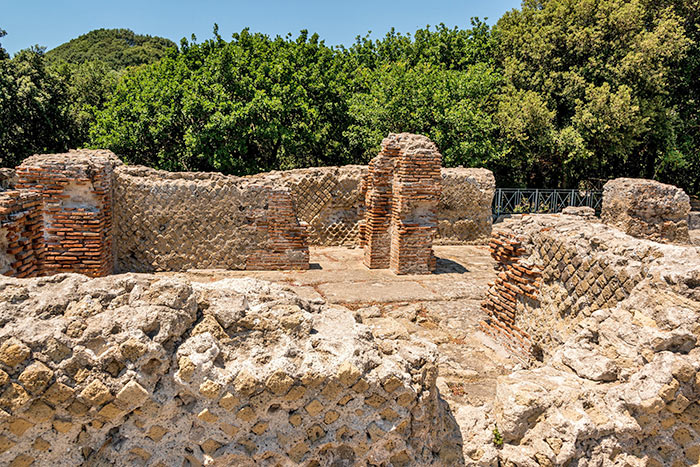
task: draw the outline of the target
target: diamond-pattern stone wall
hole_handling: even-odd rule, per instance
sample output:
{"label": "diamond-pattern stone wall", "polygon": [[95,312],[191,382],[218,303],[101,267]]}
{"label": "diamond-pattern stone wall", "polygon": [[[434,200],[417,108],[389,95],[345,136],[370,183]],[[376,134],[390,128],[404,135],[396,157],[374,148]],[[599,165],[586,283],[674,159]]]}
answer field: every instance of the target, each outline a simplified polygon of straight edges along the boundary
{"label": "diamond-pattern stone wall", "polygon": [[155,271],[182,270],[194,268],[251,269],[308,269],[308,248],[305,225],[297,220],[294,202],[289,190],[270,181],[258,178],[229,177],[213,173],[171,173],[140,167],[121,167],[116,174],[115,206],[117,231],[117,270],[122,271],[146,272]]}
{"label": "diamond-pattern stone wall", "polygon": [[[339,167],[322,167],[265,173],[252,177],[274,181],[290,189],[296,203],[299,219],[309,224],[309,245],[361,247],[361,231],[364,227],[367,166],[350,165]],[[492,172],[485,168],[442,168],[441,173],[442,187],[437,210],[438,231],[434,243],[439,244],[458,244],[487,243],[491,234],[492,222],[491,205],[495,191],[495,180]]]}
{"label": "diamond-pattern stone wall", "polygon": [[635,244],[618,250],[598,247],[602,245],[636,241],[618,230],[580,216],[558,215],[536,215],[526,217],[494,232],[489,245],[499,273],[482,305],[489,317],[480,324],[487,332],[500,337],[517,354],[529,360],[542,352],[546,354],[559,345],[575,323],[592,315],[596,310],[613,307],[628,298],[645,273],[644,263],[653,260],[655,254],[651,242]]}

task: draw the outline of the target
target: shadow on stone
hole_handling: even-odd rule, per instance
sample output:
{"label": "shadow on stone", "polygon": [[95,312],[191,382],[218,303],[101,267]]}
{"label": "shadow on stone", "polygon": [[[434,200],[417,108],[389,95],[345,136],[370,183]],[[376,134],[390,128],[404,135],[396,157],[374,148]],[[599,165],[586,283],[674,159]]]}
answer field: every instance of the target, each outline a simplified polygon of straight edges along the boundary
{"label": "shadow on stone", "polygon": [[469,272],[464,266],[452,260],[444,258],[436,258],[436,268],[434,272],[436,274],[445,274],[452,273],[463,274]]}

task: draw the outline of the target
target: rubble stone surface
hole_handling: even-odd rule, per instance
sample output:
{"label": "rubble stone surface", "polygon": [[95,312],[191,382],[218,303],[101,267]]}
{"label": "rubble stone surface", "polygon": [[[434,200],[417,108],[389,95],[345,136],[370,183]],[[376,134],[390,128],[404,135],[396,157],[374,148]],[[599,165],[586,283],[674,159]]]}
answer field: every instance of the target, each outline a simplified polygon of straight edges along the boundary
{"label": "rubble stone surface", "polygon": [[638,238],[645,238],[661,242],[678,243],[689,243],[688,226],[688,216],[690,212],[690,198],[683,190],[674,186],[660,183],[652,180],[625,178],[619,178],[607,182],[604,187],[602,211],[601,218],[604,222],[617,228],[628,234]]}
{"label": "rubble stone surface", "polygon": [[230,279],[206,284],[147,275],[129,274],[93,279],[74,274],[32,279],[3,278],[0,284],[0,462],[4,465],[173,465],[187,461],[192,465],[357,465],[453,465],[461,453],[454,449],[459,436],[447,406],[438,396],[435,346],[407,336],[390,356],[379,352],[382,343],[345,308],[312,304],[279,285],[248,279]]}
{"label": "rubble stone surface", "polygon": [[[698,465],[700,453],[698,402],[700,398],[700,252],[696,247],[670,245],[634,238],[610,226],[568,215],[533,215],[509,224],[493,236],[492,249],[501,271],[483,306],[492,314],[483,324],[485,329],[503,340],[527,363],[526,368],[499,379],[494,406],[496,423],[505,442],[499,458],[507,465],[615,465]],[[523,280],[533,272],[535,281]]]}

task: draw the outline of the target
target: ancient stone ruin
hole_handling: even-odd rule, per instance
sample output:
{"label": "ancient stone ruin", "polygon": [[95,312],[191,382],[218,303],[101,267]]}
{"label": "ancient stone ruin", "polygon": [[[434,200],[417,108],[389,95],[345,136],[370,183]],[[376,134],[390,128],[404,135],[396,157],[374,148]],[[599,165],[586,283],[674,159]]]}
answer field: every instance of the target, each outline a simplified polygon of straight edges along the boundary
{"label": "ancient stone ruin", "polygon": [[389,136],[371,165],[304,169],[237,178],[214,174],[172,173],[123,165],[108,151],[82,151],[32,157],[15,170],[0,170],[0,273],[0,301],[0,465],[219,465],[388,466],[699,465],[700,457],[700,250],[688,242],[686,195],[677,188],[642,180],[615,180],[606,185],[602,223],[589,208],[568,208],[561,214],[520,216],[491,228],[492,174],[482,169],[441,169],[438,148],[424,137],[402,134]]}
{"label": "ancient stone ruin", "polygon": [[365,251],[365,264],[372,269],[390,267],[396,274],[429,273],[435,269],[435,258],[432,247],[437,231],[437,211],[441,190],[440,170],[442,157],[434,144],[424,136],[407,134],[392,134],[382,142],[381,153],[369,163],[369,171],[364,189],[366,193],[366,213],[362,231],[362,241]]}
{"label": "ancient stone ruin", "polygon": [[646,238],[657,241],[675,243],[688,243],[689,239],[688,228],[688,217],[691,209],[689,196],[682,190],[674,186],[660,183],[652,180],[647,180],[620,178],[605,183],[601,217],[604,222],[615,227],[632,236],[639,238]]}
{"label": "ancient stone ruin", "polygon": [[[0,232],[8,241],[0,244],[0,273],[24,277],[53,274],[59,272],[78,272],[94,277],[120,272],[149,272],[209,268],[259,270],[303,270],[309,267],[309,246],[358,246],[366,208],[362,184],[368,173],[367,167],[355,166],[305,169],[246,177],[235,177],[212,173],[172,173],[141,167],[125,166],[109,151],[80,150],[58,155],[37,155],[26,160],[15,172],[6,170],[0,181],[6,188],[0,200],[0,208],[9,218],[0,225]],[[438,235],[437,243],[458,244],[482,241],[491,233],[490,203],[495,185],[492,173],[481,169],[443,169],[441,174],[438,161],[429,176],[431,193],[430,226],[409,225],[407,208],[422,218],[422,207],[404,203],[395,221],[398,231],[395,262],[427,268],[431,255],[419,260],[415,255],[422,251],[429,252],[430,239]],[[419,200],[425,193],[410,194],[414,181],[397,171],[397,189],[407,193],[400,198]],[[38,193],[41,203],[34,202],[31,193]],[[416,246],[420,236],[426,249]],[[23,234],[20,229],[35,229]]]}
{"label": "ancient stone ruin", "polygon": [[[630,465],[696,465],[700,455],[700,373],[700,349],[697,344],[700,333],[700,254],[695,246],[672,246],[630,236],[610,226],[576,215],[530,215],[495,232],[489,246],[500,271],[483,304],[488,316],[482,323],[483,329],[501,341],[531,369],[514,373],[498,381],[494,419],[505,442],[500,459],[526,466],[531,458],[541,465],[564,465],[581,458],[599,464],[624,462]],[[632,230],[658,238],[660,230],[646,223]],[[651,206],[671,204],[677,197],[674,191],[667,191],[670,199],[650,201]],[[612,201],[607,200],[607,222],[614,225],[621,221],[613,218]],[[623,226],[630,226],[629,211],[618,211]],[[675,242],[680,239],[679,228],[671,228]],[[660,215],[656,224],[668,225]]]}

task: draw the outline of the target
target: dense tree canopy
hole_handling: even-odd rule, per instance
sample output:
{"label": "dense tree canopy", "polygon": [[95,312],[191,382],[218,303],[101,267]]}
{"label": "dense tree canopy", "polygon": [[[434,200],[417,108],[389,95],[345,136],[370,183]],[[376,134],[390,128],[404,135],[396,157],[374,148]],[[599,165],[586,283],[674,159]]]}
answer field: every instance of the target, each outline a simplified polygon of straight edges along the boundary
{"label": "dense tree canopy", "polygon": [[117,70],[129,67],[153,63],[166,56],[171,49],[176,48],[176,44],[165,38],[146,35],[139,35],[128,29],[98,29],[82,35],[47,52],[46,57],[49,62],[63,62],[78,65],[88,62],[100,62],[110,69]]}
{"label": "dense tree canopy", "polygon": [[446,165],[484,166],[495,171],[499,186],[576,187],[584,180],[636,175],[677,184],[696,194],[700,191],[700,4],[694,0],[525,0],[520,9],[506,13],[493,27],[474,19],[469,28],[427,27],[409,35],[392,30],[381,39],[360,36],[350,47],[328,47],[317,35],[302,31],[298,36],[272,37],[244,30],[225,41],[215,26],[213,38],[202,43],[183,40],[178,48],[165,39],[137,35],[127,30],[97,30],[43,54],[39,49],[24,51],[11,59],[0,47],[0,156],[5,164],[13,164],[32,152],[84,145],[110,148],[130,162],[173,170],[214,170],[236,174],[297,167],[368,162],[388,132],[407,131],[426,134],[439,145]]}

